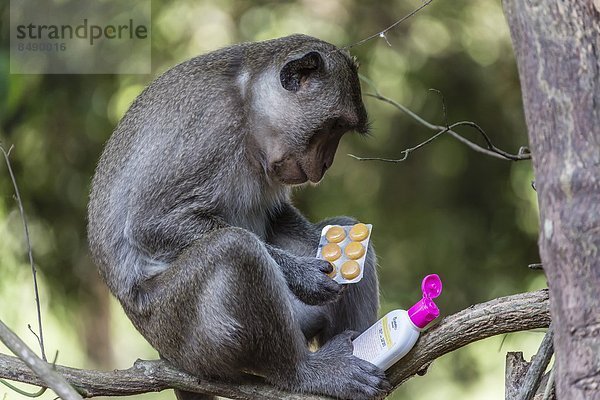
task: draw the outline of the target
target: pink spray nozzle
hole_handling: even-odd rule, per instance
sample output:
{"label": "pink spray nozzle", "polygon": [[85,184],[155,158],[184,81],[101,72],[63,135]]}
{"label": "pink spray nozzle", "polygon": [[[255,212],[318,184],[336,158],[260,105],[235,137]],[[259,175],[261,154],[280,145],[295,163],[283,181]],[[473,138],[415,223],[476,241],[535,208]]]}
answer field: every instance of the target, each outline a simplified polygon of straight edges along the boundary
{"label": "pink spray nozzle", "polygon": [[425,277],[422,282],[422,288],[423,298],[408,310],[409,319],[414,323],[414,325],[421,329],[428,325],[432,321],[439,316],[439,309],[431,298],[435,298],[439,296],[442,290],[442,284],[441,280],[437,274],[432,274]]}

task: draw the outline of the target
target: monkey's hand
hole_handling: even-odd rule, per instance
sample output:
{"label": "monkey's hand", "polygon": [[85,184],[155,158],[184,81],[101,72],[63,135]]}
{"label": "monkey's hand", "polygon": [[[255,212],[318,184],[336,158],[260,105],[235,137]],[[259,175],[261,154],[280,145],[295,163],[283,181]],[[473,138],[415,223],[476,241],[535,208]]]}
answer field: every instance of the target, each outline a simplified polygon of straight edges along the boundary
{"label": "monkey's hand", "polygon": [[301,264],[298,269],[288,279],[288,284],[290,288],[298,298],[307,304],[312,305],[318,305],[327,303],[338,299],[344,287],[327,275],[332,272],[333,267],[328,261],[310,257],[299,257],[297,261]]}
{"label": "monkey's hand", "polygon": [[343,287],[327,275],[332,272],[332,267],[329,262],[313,257],[301,257],[290,254],[280,249],[268,246],[268,250],[281,268],[290,289],[302,302],[311,305],[319,305],[334,301],[338,299],[341,293]]}

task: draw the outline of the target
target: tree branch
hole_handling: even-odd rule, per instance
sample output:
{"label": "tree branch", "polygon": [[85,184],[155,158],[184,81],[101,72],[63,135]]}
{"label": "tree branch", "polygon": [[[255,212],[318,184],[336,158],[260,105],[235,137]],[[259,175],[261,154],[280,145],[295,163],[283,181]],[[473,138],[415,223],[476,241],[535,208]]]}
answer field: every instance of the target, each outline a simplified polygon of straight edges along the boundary
{"label": "tree branch", "polygon": [[[0,340],[16,355],[23,361],[18,361],[29,374],[35,377],[37,386],[46,387],[50,388],[63,399],[68,400],[79,400],[82,398],[73,387],[69,385],[63,376],[52,369],[52,366],[45,361],[40,359],[28,346],[0,320]],[[22,380],[7,376],[7,378],[23,382]],[[0,362],[0,369],[3,369],[2,362]],[[5,358],[9,356],[0,355]],[[8,357],[16,360],[16,358]],[[1,372],[0,375],[5,376]],[[10,372],[10,366],[8,371]]]}
{"label": "tree branch", "polygon": [[5,161],[14,190],[16,200],[19,210],[24,231],[24,236],[27,248],[29,262],[32,273],[37,315],[39,335],[34,332],[29,325],[30,330],[37,338],[41,353],[41,358],[45,361],[47,361],[45,350],[43,332],[42,318],[39,294],[37,279],[37,273],[33,258],[32,248],[26,216],[15,176],[13,172],[9,157],[11,152],[14,147],[12,146],[6,151],[0,142],[0,152],[3,154]]}
{"label": "tree branch", "polygon": [[[547,290],[543,290],[504,297],[473,306],[445,318],[437,325],[423,333],[413,350],[387,372],[393,386],[397,387],[414,375],[421,371],[439,357],[473,342],[496,335],[548,326],[550,321]],[[318,396],[286,393],[266,384],[259,379],[250,377],[243,383],[230,383],[199,379],[176,369],[164,361],[138,361],[130,369],[107,372],[84,370],[60,366],[56,367],[57,371],[86,397],[103,396],[121,396],[160,391],[171,388],[183,389],[187,391],[214,394],[234,399],[261,399],[270,400],[281,399],[294,400],[325,399]],[[22,361],[13,357],[0,354],[0,377],[36,385],[44,384]]]}
{"label": "tree branch", "polygon": [[[403,112],[428,129],[438,131],[434,136],[415,147],[402,151],[404,157],[398,160],[394,160],[375,158],[363,158],[350,155],[358,160],[375,160],[393,162],[397,162],[404,161],[407,157],[409,152],[430,142],[446,132],[454,138],[475,151],[489,156],[504,160],[518,161],[531,159],[531,154],[528,148],[524,146],[520,148],[517,154],[511,154],[495,146],[485,131],[475,123],[470,121],[465,121],[449,125],[446,121],[446,127],[428,122],[405,106],[392,99],[381,94],[375,85],[373,81],[363,75],[359,75],[360,79],[369,85],[375,93],[366,93],[365,96],[374,98],[387,103],[393,106]],[[463,125],[468,126],[476,130],[481,136],[486,144],[485,148],[467,139],[452,129]],[[447,118],[444,105],[444,118]]]}
{"label": "tree branch", "polygon": [[461,121],[452,124],[445,128],[444,128],[426,140],[413,147],[408,148],[399,152],[404,155],[398,159],[392,159],[376,157],[359,157],[352,154],[347,155],[359,161],[378,161],[394,163],[398,163],[406,160],[411,152],[420,148],[430,143],[436,139],[440,136],[448,132],[452,132],[452,128],[453,129],[460,126],[467,126],[476,127],[483,132],[483,130],[474,123],[469,121]]}
{"label": "tree branch", "polygon": [[553,329],[551,325],[550,327],[545,335],[538,352],[531,362],[526,373],[522,386],[519,392],[518,400],[532,400],[538,389],[543,376],[553,354]]}
{"label": "tree branch", "polygon": [[443,355],[469,344],[489,337],[501,334],[545,327],[549,327],[550,319],[547,290],[535,291],[495,299],[485,303],[475,305],[443,319],[440,323],[423,333],[416,345],[400,362],[396,364],[387,372],[393,386],[397,387],[416,374],[423,370],[436,359]]}
{"label": "tree branch", "polygon": [[522,385],[523,380],[529,366],[529,364],[523,357],[523,352],[509,352],[506,354],[505,369],[505,400],[516,400],[519,395],[519,391]]}
{"label": "tree branch", "polygon": [[[527,362],[523,357],[523,352],[508,352],[506,356],[505,385],[505,400],[518,400],[520,395],[521,390],[526,384],[526,376],[531,368],[536,355],[531,362]],[[541,378],[539,386],[533,395],[532,400],[557,400],[554,392],[553,373],[556,368],[552,368],[549,373],[544,374]]]}

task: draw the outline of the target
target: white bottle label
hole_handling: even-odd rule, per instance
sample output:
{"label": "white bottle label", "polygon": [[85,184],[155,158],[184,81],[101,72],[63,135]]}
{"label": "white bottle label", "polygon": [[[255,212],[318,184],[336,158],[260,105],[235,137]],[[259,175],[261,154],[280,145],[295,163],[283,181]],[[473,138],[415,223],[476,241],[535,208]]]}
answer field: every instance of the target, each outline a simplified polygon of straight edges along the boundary
{"label": "white bottle label", "polygon": [[385,370],[387,369],[409,352],[415,343],[419,335],[420,330],[414,326],[405,310],[394,310],[387,314],[353,341],[354,348],[353,353],[356,357],[363,359]]}
{"label": "white bottle label", "polygon": [[357,357],[375,364],[378,359],[384,354],[392,348],[393,342],[388,323],[388,317],[385,316],[353,341],[354,349],[353,354]]}

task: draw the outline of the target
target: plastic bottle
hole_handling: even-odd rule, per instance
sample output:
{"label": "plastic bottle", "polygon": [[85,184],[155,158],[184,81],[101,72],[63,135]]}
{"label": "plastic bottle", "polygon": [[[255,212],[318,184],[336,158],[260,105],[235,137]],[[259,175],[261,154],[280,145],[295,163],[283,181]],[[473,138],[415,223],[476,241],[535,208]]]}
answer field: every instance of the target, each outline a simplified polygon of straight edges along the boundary
{"label": "plastic bottle", "polygon": [[390,312],[365,331],[353,341],[354,349],[353,354],[385,370],[390,367],[410,351],[416,342],[422,329],[439,316],[439,310],[432,299],[438,297],[442,290],[442,282],[437,274],[432,274],[423,278],[422,287],[423,298],[408,310],[394,310]]}

